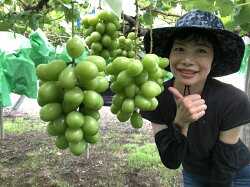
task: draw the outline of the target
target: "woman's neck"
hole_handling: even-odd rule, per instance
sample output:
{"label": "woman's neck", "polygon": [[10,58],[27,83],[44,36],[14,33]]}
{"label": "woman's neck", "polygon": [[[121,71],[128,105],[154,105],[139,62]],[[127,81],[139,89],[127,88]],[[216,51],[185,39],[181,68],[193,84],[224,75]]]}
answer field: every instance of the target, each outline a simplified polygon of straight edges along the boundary
{"label": "woman's neck", "polygon": [[174,79],[173,82],[173,86],[182,94],[184,95],[182,96],[189,94],[187,95],[192,94],[197,94],[201,95],[202,92],[206,82],[206,80],[205,80],[193,85],[185,85],[180,82],[179,82]]}

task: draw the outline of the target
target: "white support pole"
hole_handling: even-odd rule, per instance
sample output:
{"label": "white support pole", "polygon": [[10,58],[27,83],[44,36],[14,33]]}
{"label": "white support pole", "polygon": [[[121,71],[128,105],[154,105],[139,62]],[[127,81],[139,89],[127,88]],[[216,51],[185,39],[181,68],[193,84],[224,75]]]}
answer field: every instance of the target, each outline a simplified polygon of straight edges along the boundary
{"label": "white support pole", "polygon": [[12,108],[9,114],[8,115],[8,116],[12,116],[15,115],[15,114],[18,110],[20,106],[25,98],[25,96],[23,95],[21,95]]}
{"label": "white support pole", "polygon": [[89,151],[89,145],[91,145],[87,143],[87,148],[86,153],[87,151],[86,156],[88,160],[90,156]]}
{"label": "white support pole", "polygon": [[0,107],[0,140],[3,140],[4,138],[4,131],[3,124],[4,126],[3,121],[3,109],[4,108]]}

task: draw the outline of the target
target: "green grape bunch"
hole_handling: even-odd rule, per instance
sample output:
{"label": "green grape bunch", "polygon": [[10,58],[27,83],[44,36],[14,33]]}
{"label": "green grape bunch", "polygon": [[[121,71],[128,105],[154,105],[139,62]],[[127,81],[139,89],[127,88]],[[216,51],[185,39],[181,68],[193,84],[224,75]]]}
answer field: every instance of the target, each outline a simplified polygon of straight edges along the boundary
{"label": "green grape bunch", "polygon": [[78,156],[82,155],[86,150],[88,143],[93,144],[98,142],[100,138],[99,125],[100,114],[99,111],[105,103],[100,93],[108,89],[109,83],[104,72],[106,68],[106,61],[103,57],[92,55],[88,56],[82,61],[76,63],[73,61],[83,55],[84,49],[83,40],[77,37],[73,37],[67,41],[66,46],[67,53],[73,60],[72,62],[68,63],[62,60],[54,60],[46,64],[41,64],[36,67],[36,76],[40,79],[39,84],[37,103],[41,106],[40,113],[40,119],[48,123],[47,128],[48,135],[55,136],[55,144],[58,149],[69,149],[72,154]]}
{"label": "green grape bunch", "polygon": [[127,37],[126,37],[122,35],[118,37],[118,44],[117,51],[117,55],[116,57],[122,56],[130,58],[136,58],[135,55],[135,42],[137,42],[137,47],[141,45],[142,41],[138,38],[136,38],[135,32],[130,32]]}
{"label": "green grape bunch", "polygon": [[98,55],[102,57],[107,60],[111,57],[111,58],[116,56],[117,54],[116,50],[118,46],[118,40],[117,40],[119,33],[120,25],[118,16],[115,15],[113,11],[106,10],[102,10],[95,14],[87,14],[83,17],[82,21],[84,28],[84,32],[85,42],[89,49],[89,53],[92,55]]}
{"label": "green grape bunch", "polygon": [[158,105],[158,100],[155,98],[164,90],[163,84],[164,80],[168,77],[168,73],[165,69],[169,64],[169,60],[166,58],[161,58],[154,54],[145,54],[141,60],[132,58],[124,57],[124,56],[115,58],[112,62],[107,65],[106,72],[111,75],[110,79],[111,83],[110,88],[114,95],[110,109],[112,113],[116,115],[117,119],[121,122],[124,122],[130,120],[131,124],[134,128],[141,128],[143,124],[141,114],[140,116],[139,110],[147,111],[148,110],[155,110]]}

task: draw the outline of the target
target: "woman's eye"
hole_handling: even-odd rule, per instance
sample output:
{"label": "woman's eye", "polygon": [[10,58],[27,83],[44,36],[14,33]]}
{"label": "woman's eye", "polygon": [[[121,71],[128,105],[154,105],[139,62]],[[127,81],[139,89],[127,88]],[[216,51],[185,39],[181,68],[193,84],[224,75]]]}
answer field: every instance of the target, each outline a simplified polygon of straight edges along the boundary
{"label": "woman's eye", "polygon": [[174,49],[175,51],[179,52],[184,51],[184,49],[179,47],[178,47]]}
{"label": "woman's eye", "polygon": [[204,49],[200,49],[196,52],[203,54],[206,54],[208,52]]}

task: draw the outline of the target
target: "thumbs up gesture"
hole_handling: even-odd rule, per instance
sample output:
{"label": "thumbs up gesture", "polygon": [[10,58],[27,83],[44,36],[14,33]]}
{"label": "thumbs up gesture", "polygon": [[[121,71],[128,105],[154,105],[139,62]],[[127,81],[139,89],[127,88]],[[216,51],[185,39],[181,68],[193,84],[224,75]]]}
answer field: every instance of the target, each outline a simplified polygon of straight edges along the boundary
{"label": "thumbs up gesture", "polygon": [[173,87],[169,87],[168,90],[172,93],[176,100],[177,109],[176,114],[175,121],[174,121],[180,128],[181,129],[188,129],[188,125],[192,122],[196,121],[202,117],[205,113],[205,111],[207,108],[206,104],[204,99],[201,99],[201,96],[198,94],[192,94],[187,96],[183,96],[177,89]]}

